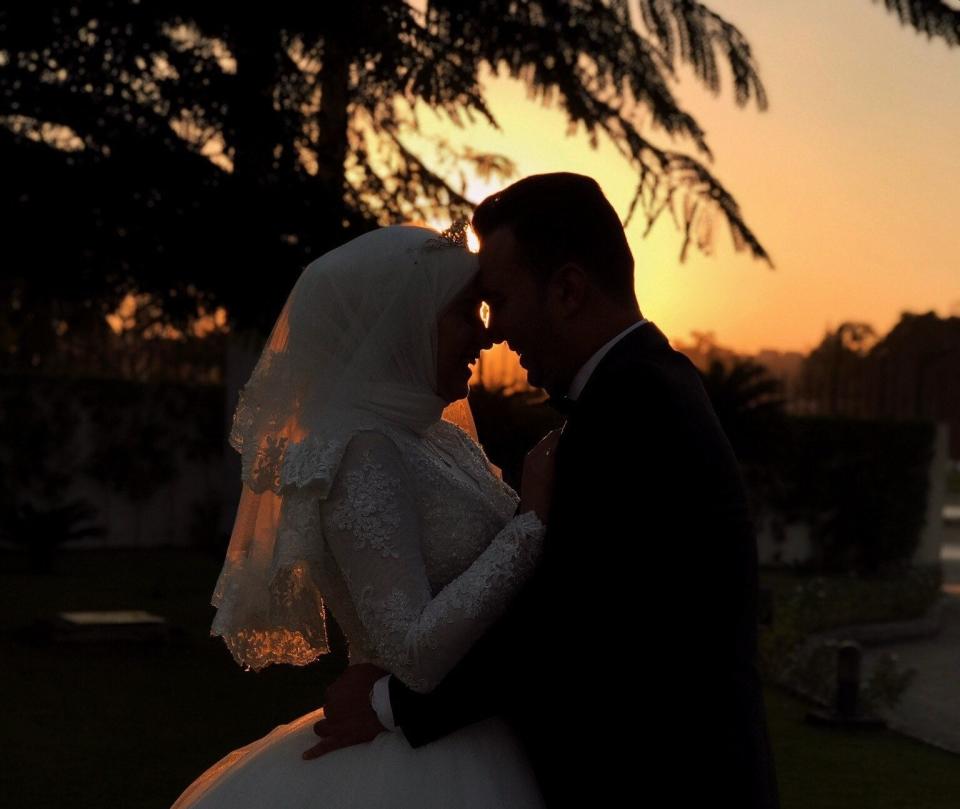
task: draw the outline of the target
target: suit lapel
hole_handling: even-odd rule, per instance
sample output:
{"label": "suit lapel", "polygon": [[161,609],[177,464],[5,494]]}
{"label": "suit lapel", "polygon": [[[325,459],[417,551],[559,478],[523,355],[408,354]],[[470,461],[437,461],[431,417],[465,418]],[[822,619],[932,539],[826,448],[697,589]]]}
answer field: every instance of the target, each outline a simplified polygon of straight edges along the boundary
{"label": "suit lapel", "polygon": [[664,351],[671,351],[667,338],[651,321],[628,334],[611,348],[594,370],[577,401],[576,405],[563,424],[557,450],[557,471],[556,486],[560,491],[577,476],[570,478],[571,470],[569,464],[579,465],[580,448],[578,438],[585,432],[578,428],[582,424],[586,429],[592,420],[602,416],[603,404],[616,390],[618,380],[640,361],[657,361]]}
{"label": "suit lapel", "polygon": [[637,328],[615,344],[603,358],[591,375],[578,400],[578,411],[582,404],[589,402],[597,393],[609,387],[609,382],[641,360],[654,360],[666,350],[669,350],[669,342],[665,336],[653,322],[649,322]]}
{"label": "suit lapel", "polygon": [[562,428],[561,438],[567,434],[569,426],[576,424],[585,409],[592,410],[593,400],[613,384],[613,380],[637,362],[644,359],[654,359],[666,349],[669,350],[669,342],[666,337],[651,320],[635,329],[615,344],[602,359],[589,378],[573,410],[568,416]]}

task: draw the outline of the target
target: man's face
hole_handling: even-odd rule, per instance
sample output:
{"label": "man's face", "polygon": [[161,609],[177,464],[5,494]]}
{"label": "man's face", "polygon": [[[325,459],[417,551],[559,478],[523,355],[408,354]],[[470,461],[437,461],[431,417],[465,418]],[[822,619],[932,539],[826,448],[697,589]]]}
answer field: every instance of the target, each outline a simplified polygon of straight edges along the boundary
{"label": "man's face", "polygon": [[489,336],[495,342],[506,341],[511,349],[520,355],[520,363],[527,370],[529,384],[549,389],[558,382],[555,364],[557,348],[553,339],[554,329],[545,298],[545,291],[539,287],[530,268],[526,263],[509,228],[501,227],[488,234],[480,245],[478,278],[480,296],[490,307]]}

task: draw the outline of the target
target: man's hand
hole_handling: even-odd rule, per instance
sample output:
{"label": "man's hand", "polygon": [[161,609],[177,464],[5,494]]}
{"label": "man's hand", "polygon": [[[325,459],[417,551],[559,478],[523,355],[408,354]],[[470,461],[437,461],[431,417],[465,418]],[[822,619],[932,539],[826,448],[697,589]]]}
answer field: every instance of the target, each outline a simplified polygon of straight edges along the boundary
{"label": "man's hand", "polygon": [[334,750],[370,741],[384,729],[370,703],[370,692],[375,682],[389,673],[371,664],[358,664],[347,669],[327,690],[324,712],[325,718],[315,723],[314,730],[322,741],[303,753],[303,759],[314,759]]}
{"label": "man's hand", "polygon": [[532,449],[526,455],[522,472],[520,514],[533,509],[542,522],[547,523],[552,501],[555,474],[556,452],[561,430],[552,430]]}

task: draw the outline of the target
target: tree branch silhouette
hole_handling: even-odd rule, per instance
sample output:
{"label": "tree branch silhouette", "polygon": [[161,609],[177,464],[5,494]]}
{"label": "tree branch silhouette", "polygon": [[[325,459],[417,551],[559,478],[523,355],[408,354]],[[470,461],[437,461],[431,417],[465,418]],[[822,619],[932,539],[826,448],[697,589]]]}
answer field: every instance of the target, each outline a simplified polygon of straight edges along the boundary
{"label": "tree branch silhouette", "polygon": [[942,0],[873,0],[874,3],[882,2],[888,12],[895,14],[903,25],[911,27],[931,39],[936,38],[942,40],[951,48],[960,44],[960,9],[951,6]]}
{"label": "tree branch silhouette", "polygon": [[[677,0],[539,0],[479,0],[472,4],[434,0],[418,5],[357,0],[347,9],[313,9],[285,0],[247,8],[219,1],[192,7],[176,0],[134,4],[110,0],[80,4],[17,5],[0,10],[0,153],[9,170],[0,209],[12,235],[5,282],[34,287],[33,304],[54,296],[109,310],[130,290],[148,293],[163,301],[172,323],[183,324],[195,316],[197,298],[227,307],[234,325],[268,327],[301,268],[314,257],[373,226],[412,217],[435,219],[468,215],[473,201],[465,195],[466,172],[506,180],[515,168],[509,159],[435,141],[434,154],[411,147],[411,135],[422,135],[418,115],[426,105],[460,128],[480,119],[498,127],[481,80],[489,74],[510,76],[525,85],[533,102],[561,108],[571,129],[583,126],[594,145],[602,134],[614,144],[638,178],[628,218],[641,210],[649,226],[668,209],[683,234],[681,259],[691,246],[709,251],[717,221],[727,222],[736,248],[770,261],[732,196],[705,166],[712,157],[704,131],[670,91],[684,65],[710,90],[719,93],[724,65],[730,73],[735,103],[766,108],[766,98],[749,45],[739,30],[702,4]],[[48,142],[51,123],[76,136],[79,147],[69,152]],[[671,141],[670,149],[654,143],[654,135]],[[46,268],[38,287],[35,266]]]}

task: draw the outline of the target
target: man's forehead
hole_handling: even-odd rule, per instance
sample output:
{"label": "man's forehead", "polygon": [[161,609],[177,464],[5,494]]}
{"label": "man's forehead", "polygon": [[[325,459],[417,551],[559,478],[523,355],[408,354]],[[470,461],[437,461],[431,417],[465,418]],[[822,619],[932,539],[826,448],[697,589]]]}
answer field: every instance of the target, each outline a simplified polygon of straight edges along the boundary
{"label": "man's forehead", "polygon": [[493,230],[479,240],[479,252],[481,259],[485,256],[501,260],[513,258],[516,250],[516,239],[510,227],[502,226]]}
{"label": "man's forehead", "polygon": [[482,297],[497,293],[503,285],[504,281],[504,275],[501,270],[500,265],[494,262],[481,262],[479,268],[475,281],[478,294]]}
{"label": "man's forehead", "polygon": [[504,229],[498,229],[481,241],[478,256],[479,271],[477,276],[479,285],[482,291],[495,291],[503,286],[516,273],[515,266],[517,259],[514,247],[512,234]]}

